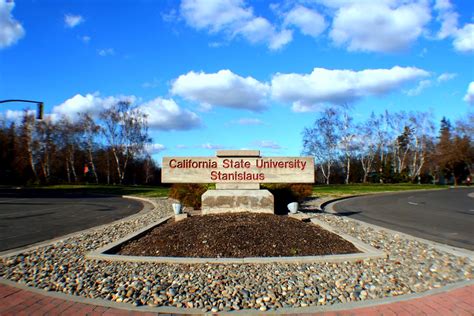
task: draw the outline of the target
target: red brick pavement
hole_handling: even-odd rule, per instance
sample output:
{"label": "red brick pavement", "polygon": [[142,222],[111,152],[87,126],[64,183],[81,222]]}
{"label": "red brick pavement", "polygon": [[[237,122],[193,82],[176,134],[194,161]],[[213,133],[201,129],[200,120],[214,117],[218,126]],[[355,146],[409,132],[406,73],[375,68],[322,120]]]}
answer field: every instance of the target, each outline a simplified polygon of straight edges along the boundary
{"label": "red brick pavement", "polygon": [[[348,310],[302,314],[293,314],[297,316],[321,315],[328,316],[347,316],[351,315],[355,316],[388,315],[398,316],[407,315],[474,315],[474,285],[470,285],[464,287],[441,293],[394,303],[385,304]],[[91,315],[89,316],[110,315],[116,316],[123,315],[137,315],[141,316],[162,315],[170,315],[166,313],[156,313],[133,311],[92,305],[65,300],[44,295],[14,287],[0,284],[0,315],[5,316],[10,315],[14,316],[31,315]]]}

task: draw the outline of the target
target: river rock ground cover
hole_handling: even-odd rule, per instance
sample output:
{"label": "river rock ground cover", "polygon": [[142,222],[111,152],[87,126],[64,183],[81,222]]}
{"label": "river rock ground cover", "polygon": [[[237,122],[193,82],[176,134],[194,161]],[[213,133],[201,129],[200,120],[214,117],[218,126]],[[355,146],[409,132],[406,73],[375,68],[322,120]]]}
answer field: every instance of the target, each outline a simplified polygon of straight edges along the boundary
{"label": "river rock ground cover", "polygon": [[122,246],[118,253],[122,255],[146,256],[186,257],[217,258],[228,257],[235,258],[258,257],[301,256],[309,256],[356,253],[360,252],[354,245],[337,235],[327,231],[315,225],[285,216],[279,216],[271,214],[232,213],[230,214],[218,214],[199,216],[193,216],[177,222],[173,220],[154,228],[144,236],[129,242]]}
{"label": "river rock ground cover", "polygon": [[372,259],[355,262],[290,264],[278,263],[254,264],[167,264],[99,261],[85,259],[85,254],[127,235],[172,213],[170,201],[160,198],[157,210],[143,214],[39,248],[24,251],[20,254],[3,257],[0,261],[0,277],[48,291],[55,291],[90,298],[95,298],[138,305],[159,306],[170,306],[216,312],[228,310],[273,310],[285,307],[299,307],[334,304],[380,298],[424,291],[455,282],[472,279],[474,263],[469,259],[440,251],[427,244],[385,231],[367,227],[349,219],[328,214],[311,214],[318,219],[326,222],[341,231],[388,253],[388,259]]}

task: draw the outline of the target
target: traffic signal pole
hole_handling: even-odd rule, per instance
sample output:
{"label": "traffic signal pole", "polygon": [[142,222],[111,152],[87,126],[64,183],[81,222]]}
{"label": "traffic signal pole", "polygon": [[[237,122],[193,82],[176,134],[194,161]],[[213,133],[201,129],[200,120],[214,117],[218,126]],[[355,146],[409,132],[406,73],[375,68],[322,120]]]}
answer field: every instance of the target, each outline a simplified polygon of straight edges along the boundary
{"label": "traffic signal pole", "polygon": [[38,106],[37,113],[37,117],[35,117],[39,120],[42,120],[43,118],[44,107],[44,103],[40,101],[27,100],[19,99],[10,99],[8,100],[0,100],[0,103],[17,102],[36,103]]}

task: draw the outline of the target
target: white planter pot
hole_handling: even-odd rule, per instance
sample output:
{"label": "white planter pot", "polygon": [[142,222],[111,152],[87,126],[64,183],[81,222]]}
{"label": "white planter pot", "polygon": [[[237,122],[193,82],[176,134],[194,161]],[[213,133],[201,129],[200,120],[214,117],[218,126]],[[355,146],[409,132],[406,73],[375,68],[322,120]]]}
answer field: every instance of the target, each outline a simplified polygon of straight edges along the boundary
{"label": "white planter pot", "polygon": [[177,215],[181,214],[182,210],[182,205],[179,203],[172,203],[172,207],[175,215]]}
{"label": "white planter pot", "polygon": [[293,214],[297,213],[298,209],[298,203],[296,202],[292,202],[287,205],[287,207],[291,214]]}

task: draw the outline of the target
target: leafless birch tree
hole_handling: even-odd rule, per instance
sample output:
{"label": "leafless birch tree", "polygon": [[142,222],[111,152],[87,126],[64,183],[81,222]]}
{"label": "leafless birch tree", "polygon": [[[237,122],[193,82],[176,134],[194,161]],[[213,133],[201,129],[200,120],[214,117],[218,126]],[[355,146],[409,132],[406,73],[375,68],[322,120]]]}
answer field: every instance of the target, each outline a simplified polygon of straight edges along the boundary
{"label": "leafless birch tree", "polygon": [[128,162],[134,157],[142,153],[145,145],[149,141],[146,115],[129,102],[120,101],[114,105],[99,114],[102,124],[102,133],[106,141],[112,152],[116,167],[117,175],[120,183],[123,183],[126,173]]}
{"label": "leafless birch tree", "polygon": [[326,183],[326,184],[330,184],[331,170],[338,157],[338,144],[340,140],[339,130],[341,123],[336,110],[330,108],[323,111],[318,119],[314,122],[313,127],[304,129],[303,134],[303,153],[305,154],[314,156],[319,165]]}

